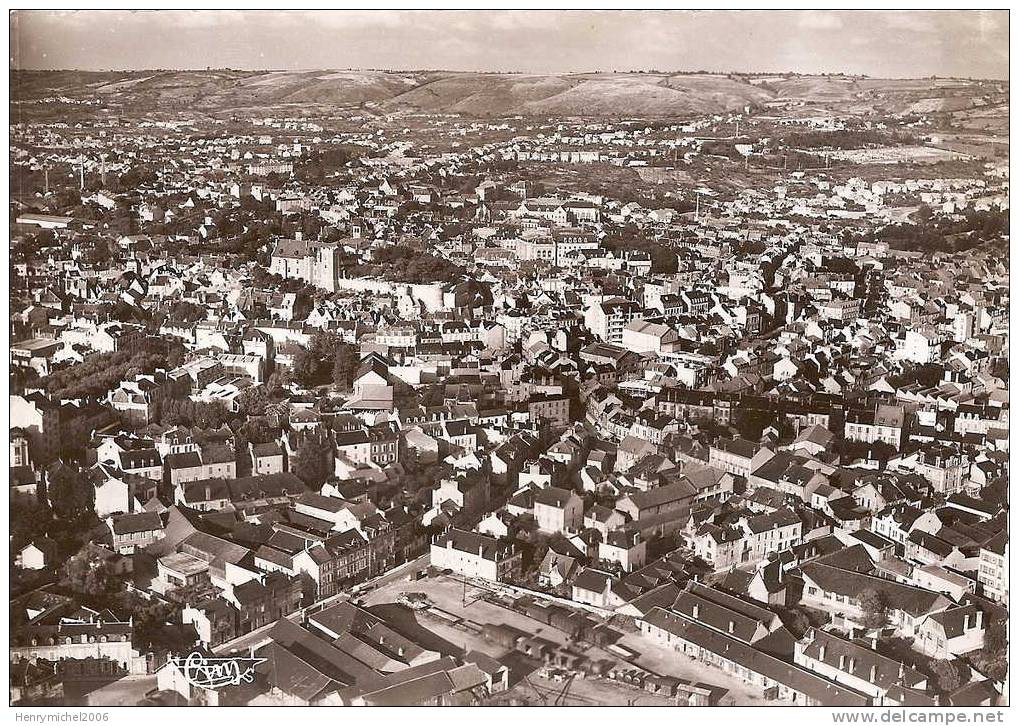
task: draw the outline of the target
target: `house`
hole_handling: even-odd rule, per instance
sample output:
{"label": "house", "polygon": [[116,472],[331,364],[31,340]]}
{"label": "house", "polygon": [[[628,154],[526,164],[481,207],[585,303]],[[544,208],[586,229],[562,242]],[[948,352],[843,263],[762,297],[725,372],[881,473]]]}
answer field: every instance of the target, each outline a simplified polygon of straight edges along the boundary
{"label": "house", "polygon": [[492,695],[507,691],[509,687],[509,668],[485,653],[471,650],[462,657],[465,662],[474,664],[486,676],[485,687],[488,694]]}
{"label": "house", "polygon": [[22,569],[31,570],[40,570],[54,565],[56,561],[57,551],[56,543],[48,537],[43,536],[34,540],[20,549],[17,554],[16,565]]}
{"label": "house", "polygon": [[627,572],[632,572],[645,566],[646,560],[646,542],[637,531],[630,531],[617,529],[608,533],[598,545],[598,559],[617,563]]}
{"label": "house", "polygon": [[128,474],[109,464],[100,463],[88,470],[87,477],[94,488],[94,508],[96,515],[102,518],[111,514],[136,512],[142,510],[142,502],[147,501],[156,490],[158,484],[147,478]]}
{"label": "house", "polygon": [[502,582],[518,576],[521,568],[522,554],[515,545],[476,533],[455,529],[451,529],[445,533],[436,537],[431,544],[431,564],[438,569],[449,569],[464,577],[473,577],[498,582]]}
{"label": "house", "polygon": [[460,477],[443,479],[437,488],[432,491],[432,507],[439,507],[448,502],[452,502],[462,511],[469,515],[482,515],[489,501],[490,493],[490,485],[487,476],[471,476],[461,475]]}
{"label": "house", "polygon": [[663,534],[676,531],[683,526],[688,519],[691,505],[696,495],[694,488],[683,479],[672,483],[652,488],[646,491],[637,491],[625,495],[616,502],[616,509],[630,517],[636,528],[647,536],[653,533]]}
{"label": "house", "polygon": [[358,406],[366,406],[388,410],[392,408],[394,391],[394,387],[390,377],[389,364],[381,357],[375,354],[363,358],[353,378],[353,392]]}
{"label": "house", "polygon": [[866,573],[847,570],[812,560],[801,566],[803,582],[802,604],[829,612],[832,616],[834,624],[846,627],[860,627],[859,622],[865,614],[861,607],[860,596],[867,591],[877,592],[887,604],[889,624],[906,637],[914,636],[921,622],[930,614],[944,610],[952,605],[951,600],[940,594]]}
{"label": "house", "polygon": [[678,332],[666,325],[641,319],[634,319],[624,327],[621,340],[622,347],[637,353],[654,353],[671,352],[678,343],[680,337]]}
{"label": "house", "polygon": [[133,646],[134,626],[130,620],[122,621],[107,610],[100,613],[83,608],[76,617],[45,618],[16,629],[12,628],[10,642],[10,660],[30,659],[57,661],[77,661],[91,658],[109,660],[130,675],[144,675],[146,671],[146,658]]}
{"label": "house", "polygon": [[822,484],[827,483],[828,477],[819,471],[807,457],[799,456],[781,450],[752,471],[747,482],[748,488],[752,490],[760,487],[764,487],[784,494],[794,496],[803,501],[810,501],[812,493]]}
{"label": "house", "polygon": [[944,594],[958,602],[968,595],[974,593],[976,584],[973,580],[948,570],[938,564],[934,564],[914,568],[912,574],[912,583],[920,587]]}
{"label": "house", "polygon": [[142,511],[137,513],[116,515],[107,520],[107,525],[111,532],[113,548],[118,554],[132,554],[163,537],[164,526],[159,513]]}
{"label": "house", "polygon": [[575,602],[582,603],[607,610],[612,610],[623,604],[625,600],[613,590],[616,580],[610,574],[586,567],[573,582],[571,599]]}
{"label": "house", "polygon": [[549,486],[535,492],[533,513],[540,531],[548,533],[572,533],[580,530],[583,525],[583,500],[575,492],[557,487]]}
{"label": "house", "polygon": [[610,509],[605,506],[595,504],[585,513],[583,524],[585,528],[595,529],[601,533],[603,538],[611,531],[621,528],[626,523],[626,518],[623,513],[615,509]]}
{"label": "house", "polygon": [[267,475],[283,473],[285,469],[285,461],[283,449],[277,441],[259,444],[249,443],[249,451],[251,459],[251,471],[253,475]]}
{"label": "house", "polygon": [[569,555],[561,554],[554,549],[550,547],[538,568],[538,576],[539,584],[555,588],[565,584],[569,584],[580,570],[581,566],[577,559]]}
{"label": "house", "polygon": [[238,609],[233,605],[220,597],[204,599],[192,605],[185,605],[181,613],[182,621],[185,625],[192,625],[197,633],[198,642],[207,647],[212,648],[234,639],[237,635]]}
{"label": "house", "polygon": [[913,532],[920,531],[933,534],[939,531],[942,526],[941,521],[933,511],[924,511],[908,504],[901,503],[887,506],[871,518],[871,528],[875,533],[893,541],[904,547],[907,540]]}
{"label": "house", "polygon": [[[795,705],[839,707],[862,707],[870,704],[868,697],[849,687],[835,683],[826,678],[756,646],[768,636],[758,637],[760,621],[742,611],[742,606],[716,602],[712,618],[702,623],[700,612],[694,613],[692,606],[686,613],[655,606],[636,623],[640,630],[661,645],[677,650],[699,661],[716,667],[736,678],[764,691],[770,698]],[[747,635],[737,635],[737,622],[741,632],[751,633],[749,641]],[[792,636],[786,633],[787,642]]]}
{"label": "house", "polygon": [[[795,645],[794,663],[868,696],[872,705],[898,705],[898,700],[894,697],[900,689],[925,694],[928,678],[915,669],[904,665],[899,661],[880,654],[876,650],[816,628],[810,628]],[[894,702],[885,701],[890,690]]]}
{"label": "house", "polygon": [[979,649],[983,647],[985,631],[984,612],[975,604],[969,604],[931,614],[919,624],[913,646],[923,654],[936,659],[948,660]]}
{"label": "house", "polygon": [[33,338],[10,344],[10,367],[15,368],[33,369],[38,376],[43,377],[49,375],[54,358],[64,347],[64,342],[46,339]]}
{"label": "house", "polygon": [[872,444],[879,441],[889,445],[898,450],[903,442],[906,423],[905,411],[903,407],[886,404],[879,404],[872,410],[861,411],[855,410],[848,410],[846,414],[844,437],[848,440]]}
{"label": "house", "polygon": [[622,345],[624,330],[629,323],[643,316],[643,309],[635,302],[616,297],[592,304],[585,313],[585,326],[600,340],[618,345]]}
{"label": "house", "polygon": [[1009,576],[1008,565],[1008,534],[1003,530],[980,546],[978,578],[982,593],[988,598],[1007,605],[1008,601],[1008,580]]}
{"label": "house", "polygon": [[749,478],[751,474],[774,456],[774,452],[767,448],[741,438],[731,439],[721,438],[709,447],[709,456],[708,465],[735,475]]}

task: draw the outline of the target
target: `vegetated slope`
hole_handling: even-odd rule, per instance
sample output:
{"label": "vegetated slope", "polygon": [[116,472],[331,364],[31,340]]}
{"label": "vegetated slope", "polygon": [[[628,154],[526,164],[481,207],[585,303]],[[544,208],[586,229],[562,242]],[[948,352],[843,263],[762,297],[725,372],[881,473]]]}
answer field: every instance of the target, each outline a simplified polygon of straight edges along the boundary
{"label": "vegetated slope", "polygon": [[521,113],[524,106],[528,103],[554,96],[572,87],[575,83],[562,76],[548,75],[517,75],[465,74],[438,75],[392,99],[388,105],[393,108],[438,112],[461,113],[469,115],[492,115]]}
{"label": "vegetated slope", "polygon": [[956,111],[1007,100],[1007,89],[1001,84],[942,79],[887,80],[834,76],[768,76],[765,82],[755,86],[743,78],[706,74],[629,73],[554,74],[546,75],[467,73],[443,71],[402,72],[323,70],[281,71],[244,71],[213,69],[202,71],[161,70],[106,72],[56,71],[10,71],[12,100],[31,100],[55,96],[101,99],[107,103],[149,109],[190,107],[209,111],[297,104],[358,106],[369,103],[390,111],[415,111],[483,116],[504,115],[640,116],[657,117],[726,112],[778,98],[818,103],[837,111],[866,112],[868,108],[894,112],[938,110]]}
{"label": "vegetated slope", "polygon": [[326,71],[249,71],[213,70],[205,71],[159,71],[99,73],[59,72],[12,73],[14,99],[32,99],[54,95],[101,98],[108,102],[141,106],[178,106],[186,103],[201,108],[222,109],[302,103],[356,105],[372,102],[389,109],[486,116],[523,114],[608,116],[639,115],[659,116],[733,110],[770,98],[768,91],[721,76],[702,75],[622,74],[533,75],[437,72]]}
{"label": "vegetated slope", "polygon": [[554,96],[527,103],[522,110],[531,113],[574,115],[622,116],[672,116],[689,114],[716,113],[735,110],[770,99],[772,94],[762,89],[721,76],[675,76],[635,74],[583,76],[573,87]]}
{"label": "vegetated slope", "polygon": [[884,79],[830,76],[794,76],[780,79],[769,78],[767,86],[775,91],[778,97],[820,103],[830,110],[851,113],[879,112],[928,114],[942,112],[957,112],[1007,102],[1007,86],[1004,82],[935,78],[907,79]]}

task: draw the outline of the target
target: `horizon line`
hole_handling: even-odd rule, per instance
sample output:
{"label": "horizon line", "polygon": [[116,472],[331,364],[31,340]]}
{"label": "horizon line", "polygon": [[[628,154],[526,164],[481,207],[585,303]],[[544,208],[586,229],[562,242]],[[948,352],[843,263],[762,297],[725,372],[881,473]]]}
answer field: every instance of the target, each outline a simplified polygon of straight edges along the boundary
{"label": "horizon line", "polygon": [[263,73],[292,73],[336,71],[392,73],[448,73],[496,75],[564,76],[601,74],[606,75],[630,74],[637,75],[786,76],[864,78],[874,80],[919,80],[932,79],[1007,82],[1009,77],[983,77],[935,74],[902,76],[888,75],[875,75],[840,71],[824,72],[727,70],[674,70],[652,69],[544,71],[459,69],[441,68],[401,68],[343,67],[274,68],[258,68],[225,66],[201,67],[94,68],[65,67],[61,68],[33,68],[21,67],[9,68],[9,72],[59,73],[64,72],[99,73],[186,72],[204,72],[221,71]]}

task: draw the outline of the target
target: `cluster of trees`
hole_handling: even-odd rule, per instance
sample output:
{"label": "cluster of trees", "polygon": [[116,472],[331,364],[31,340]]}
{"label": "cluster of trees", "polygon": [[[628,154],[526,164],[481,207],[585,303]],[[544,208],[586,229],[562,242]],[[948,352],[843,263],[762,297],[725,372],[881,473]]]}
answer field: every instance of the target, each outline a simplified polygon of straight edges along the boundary
{"label": "cluster of trees", "polygon": [[608,236],[603,241],[603,246],[617,255],[630,251],[639,251],[646,252],[651,258],[653,272],[666,274],[675,273],[678,269],[678,257],[676,252],[661,242],[637,236],[630,237]]}
{"label": "cluster of trees", "polygon": [[1008,641],[1004,623],[999,620],[986,628],[983,648],[973,655],[973,663],[981,672],[994,679],[1003,680],[1008,676]]}
{"label": "cluster of trees", "polygon": [[914,214],[915,223],[903,223],[887,225],[873,232],[849,236],[849,243],[870,242],[886,242],[890,248],[903,251],[942,252],[961,252],[970,250],[986,242],[996,241],[1009,232],[1009,214],[996,206],[988,210],[977,210],[971,207],[965,209],[957,216],[935,216],[932,210],[924,204]]}
{"label": "cluster of trees", "polygon": [[191,647],[195,640],[192,627],[184,628],[181,623],[181,606],[175,603],[157,602],[141,602],[133,609],[134,631],[134,641],[141,649],[146,651],[180,653],[185,652]]}
{"label": "cluster of trees", "polygon": [[859,149],[874,145],[907,145],[916,143],[916,139],[907,133],[862,129],[846,129],[833,131],[795,131],[782,136],[782,141],[785,146],[792,148],[800,148],[815,149],[819,148],[852,149]]}
{"label": "cluster of trees", "polygon": [[315,335],[310,342],[309,348],[300,350],[294,359],[293,374],[297,381],[307,386],[322,385],[331,382],[342,390],[350,390],[360,359],[357,347],[343,341],[337,335],[323,332]]}
{"label": "cluster of trees", "polygon": [[168,313],[168,319],[175,321],[186,323],[198,322],[206,319],[207,311],[203,306],[187,301],[181,300],[173,303]]}
{"label": "cluster of trees", "polygon": [[359,157],[361,153],[359,147],[348,145],[333,145],[326,147],[318,147],[307,156],[303,162],[295,168],[295,177],[303,182],[310,183],[320,183],[330,174],[345,167],[351,161]]}
{"label": "cluster of trees", "polygon": [[159,419],[161,424],[169,426],[177,426],[196,427],[205,429],[218,428],[236,419],[237,415],[230,411],[220,402],[198,402],[185,398],[180,399],[166,399],[160,404]]}
{"label": "cluster of trees", "polygon": [[859,599],[859,605],[864,614],[861,623],[865,628],[878,629],[885,627],[888,621],[888,601],[887,596],[884,592],[871,588],[862,592]]}
{"label": "cluster of trees", "polygon": [[50,374],[43,382],[46,392],[52,400],[87,398],[102,396],[121,381],[131,378],[140,373],[150,373],[160,367],[168,366],[168,354],[149,350],[136,351],[122,350],[116,352],[94,355],[81,362]]}
{"label": "cluster of trees", "polygon": [[25,545],[43,536],[47,536],[56,543],[59,557],[66,557],[80,549],[85,534],[98,523],[94,510],[94,489],[83,474],[73,467],[57,462],[48,468],[48,484],[40,486],[36,498],[19,497],[12,499],[10,506],[10,523],[11,551],[15,552]]}
{"label": "cluster of trees", "polygon": [[333,450],[327,439],[308,436],[298,447],[291,462],[291,471],[307,485],[317,490],[333,475]]}
{"label": "cluster of trees", "polygon": [[65,583],[73,590],[88,597],[91,601],[106,604],[109,598],[121,589],[122,582],[111,570],[107,563],[84,548],[83,549],[66,561],[64,567]]}
{"label": "cluster of trees", "polygon": [[895,448],[885,442],[877,441],[869,444],[861,441],[841,440],[836,443],[835,448],[843,462],[850,462],[859,459],[869,459],[876,460],[882,468],[886,465],[888,460],[897,453]]}
{"label": "cluster of trees", "polygon": [[250,387],[240,394],[236,400],[238,407],[239,413],[246,417],[262,417],[266,415],[268,407],[281,401],[287,396],[283,387],[284,381],[281,375],[274,372],[263,385]]}
{"label": "cluster of trees", "polygon": [[253,416],[246,419],[238,428],[236,436],[236,441],[244,446],[237,446],[238,452],[249,443],[258,444],[269,443],[278,439],[282,432],[282,428],[278,423],[274,423],[268,416]]}
{"label": "cluster of trees", "polygon": [[375,252],[372,263],[352,266],[348,270],[349,277],[372,276],[380,275],[388,280],[410,283],[450,282],[460,279],[465,271],[453,262],[428,252],[418,251],[405,246],[398,245],[383,248]]}
{"label": "cluster of trees", "polygon": [[283,293],[294,293],[298,296],[298,300],[312,300],[323,294],[322,290],[295,278],[284,278],[274,273],[270,273],[261,266],[255,266],[252,270],[252,281],[256,287],[273,289]]}
{"label": "cluster of trees", "polygon": [[108,307],[108,314],[111,319],[126,323],[139,324],[147,325],[151,321],[151,317],[148,311],[143,308],[132,305],[124,300],[120,300]]}

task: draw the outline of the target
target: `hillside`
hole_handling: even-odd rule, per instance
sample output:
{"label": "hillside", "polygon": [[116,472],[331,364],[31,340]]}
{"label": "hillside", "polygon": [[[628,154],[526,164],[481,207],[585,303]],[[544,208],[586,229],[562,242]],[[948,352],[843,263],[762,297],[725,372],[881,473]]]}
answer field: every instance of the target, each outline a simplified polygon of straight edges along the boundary
{"label": "hillside", "polygon": [[539,116],[668,117],[726,112],[773,101],[796,100],[853,113],[881,110],[900,112],[964,111],[1002,101],[1003,85],[941,79],[893,80],[805,76],[775,76],[757,79],[706,74],[610,73],[543,75],[463,73],[436,71],[406,72],[360,71],[256,71],[212,70],[204,71],[135,71],[129,72],[11,71],[11,101],[36,101],[59,96],[79,100],[102,101],[105,106],[146,110],[188,108],[212,113],[234,109],[296,105],[368,106],[383,111],[417,111],[484,116],[531,115]]}

